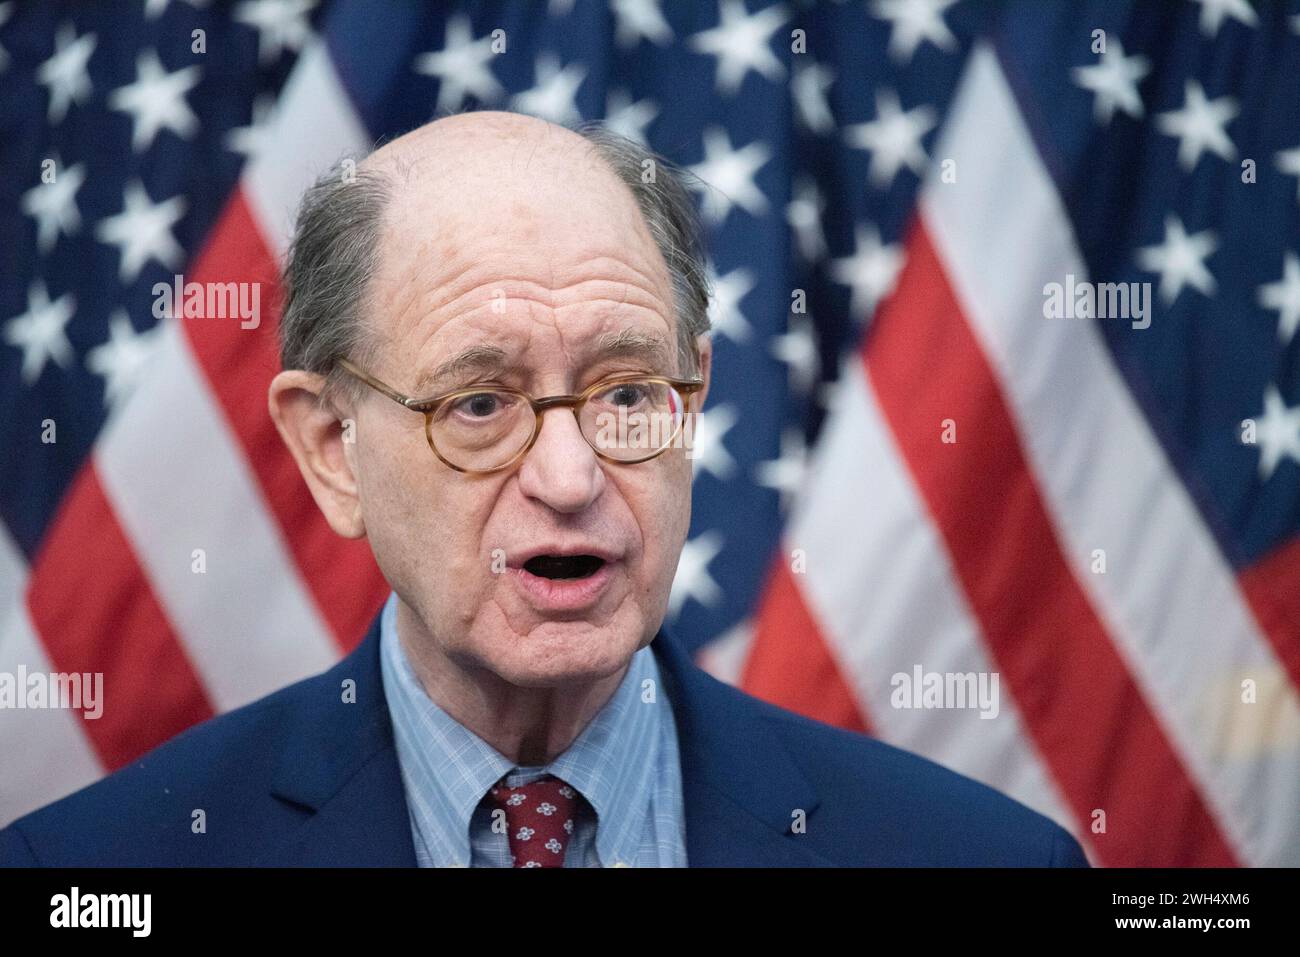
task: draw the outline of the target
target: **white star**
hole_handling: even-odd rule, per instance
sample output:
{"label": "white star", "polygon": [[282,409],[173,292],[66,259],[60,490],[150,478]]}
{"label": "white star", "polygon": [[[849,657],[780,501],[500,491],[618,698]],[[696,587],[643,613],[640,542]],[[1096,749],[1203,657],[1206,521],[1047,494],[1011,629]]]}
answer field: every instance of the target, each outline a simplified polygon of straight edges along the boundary
{"label": "white star", "polygon": [[1300,14],[1290,17],[1291,30],[1298,35],[1300,35]]}
{"label": "white star", "polygon": [[[169,4],[171,0],[146,0],[145,5],[145,13],[146,19],[155,19],[162,14]],[[185,0],[189,5],[196,8],[204,8],[208,6],[209,0]]]}
{"label": "white star", "polygon": [[804,259],[810,262],[817,261],[826,254],[826,245],[821,225],[821,215],[825,208],[825,201],[814,179],[802,174],[793,185],[793,196],[786,209],[787,222],[793,230],[799,250]]}
{"label": "white star", "polygon": [[807,462],[807,449],[802,430],[791,426],[783,431],[781,439],[781,450],[778,459],[757,463],[754,468],[755,482],[760,485],[780,492],[780,511],[786,511],[794,494],[798,491],[806,472]]}
{"label": "white star", "polygon": [[263,64],[275,63],[284,50],[300,51],[312,34],[307,14],[316,6],[316,0],[249,0],[238,5],[234,10],[233,17],[236,21],[253,28],[258,32],[259,62]]}
{"label": "white star", "polygon": [[182,68],[172,73],[165,72],[155,50],[149,48],[137,56],[137,77],[134,83],[119,88],[110,93],[109,104],[113,109],[131,113],[133,120],[132,148],[136,153],[150,147],[160,129],[168,128],[184,139],[191,138],[199,126],[197,118],[186,102],[185,95],[199,83],[201,70],[197,64]]}
{"label": "white star", "polygon": [[468,95],[482,102],[494,101],[504,92],[488,65],[495,55],[490,35],[474,41],[470,21],[467,15],[458,13],[448,18],[443,48],[415,57],[414,68],[419,73],[439,78],[437,111],[459,111]]}
{"label": "white star", "polygon": [[727,132],[719,127],[709,127],[703,134],[705,157],[702,162],[687,168],[700,181],[689,184],[702,193],[704,216],[714,225],[722,225],[734,204],[739,205],[752,215],[759,216],[766,212],[768,204],[765,196],[753,181],[755,174],[770,159],[771,151],[760,141],[756,141],[738,150],[733,150]]}
{"label": "white star", "polygon": [[1101,55],[1100,62],[1094,65],[1077,67],[1072,71],[1076,85],[1095,94],[1094,113],[1096,120],[1103,126],[1109,124],[1116,108],[1135,119],[1143,117],[1144,106],[1136,84],[1150,72],[1150,60],[1139,54],[1125,59],[1122,43],[1114,37]]}
{"label": "white star", "polygon": [[713,291],[708,310],[712,331],[725,335],[734,342],[748,341],[752,335],[752,327],[741,311],[740,302],[757,284],[749,269],[737,268],[722,276],[718,275],[713,264],[710,260],[706,265],[707,278]]}
{"label": "white star", "polygon": [[75,358],[64,328],[75,313],[76,301],[72,293],[67,293],[51,304],[45,284],[37,278],[29,287],[27,312],[11,319],[5,324],[5,338],[8,343],[23,349],[21,373],[24,382],[30,384],[39,378],[48,360],[53,359],[59,367],[67,369]]}
{"label": "white star", "polygon": [[1189,284],[1204,295],[1213,296],[1217,284],[1203,261],[1217,248],[1217,240],[1212,230],[1207,230],[1188,236],[1179,217],[1168,215],[1165,221],[1165,235],[1163,243],[1138,249],[1138,263],[1142,269],[1160,273],[1160,296],[1166,307],[1175,301],[1185,285]]}
{"label": "white star", "polygon": [[904,256],[899,244],[883,245],[877,227],[858,224],[855,230],[855,252],[851,257],[836,259],[830,265],[832,279],[852,288],[850,311],[859,322],[870,318],[879,302],[892,293],[904,262]]}
{"label": "white star", "polygon": [[686,542],[681,550],[669,600],[669,615],[676,619],[688,597],[703,605],[716,606],[722,596],[721,589],[709,573],[708,566],[721,550],[723,543],[722,534],[716,530],[710,530]]}
{"label": "white star", "polygon": [[903,166],[920,176],[928,159],[920,141],[936,124],[935,111],[927,105],[921,105],[905,113],[901,109],[897,95],[891,90],[880,90],[876,94],[877,119],[866,123],[852,125],[845,130],[845,137],[851,146],[867,150],[872,154],[868,178],[876,188],[887,189]]}
{"label": "white star", "polygon": [[790,313],[788,321],[788,331],[771,339],[769,346],[771,352],[776,358],[789,366],[791,388],[800,395],[806,395],[816,382],[820,366],[820,360],[811,319],[806,313]]}
{"label": "white star", "polygon": [[1274,385],[1269,384],[1264,397],[1264,413],[1256,419],[1256,439],[1260,453],[1259,466],[1261,481],[1268,481],[1284,455],[1300,463],[1300,405],[1288,408],[1280,393]]}
{"label": "white star", "polygon": [[41,253],[48,253],[55,245],[60,234],[71,235],[79,229],[81,220],[74,196],[85,181],[85,164],[78,164],[59,173],[56,162],[54,181],[42,182],[27,191],[22,198],[22,211],[37,220],[37,246]]}
{"label": "white star", "polygon": [[1202,6],[1200,17],[1200,29],[1204,35],[1215,36],[1226,17],[1230,17],[1250,27],[1256,26],[1258,22],[1257,16],[1246,0],[1194,0]]}
{"label": "white star", "polygon": [[[1278,169],[1283,173],[1300,177],[1300,146],[1293,149],[1281,151],[1275,154],[1275,163]],[[1300,178],[1297,182],[1297,200],[1300,201]]]}
{"label": "white star", "polygon": [[159,343],[163,327],[160,323],[147,331],[136,333],[124,309],[118,309],[109,317],[110,340],[87,352],[86,365],[89,370],[105,379],[105,406],[114,408],[129,395]]}
{"label": "white star", "polygon": [[51,124],[60,123],[66,115],[68,107],[72,102],[83,103],[89,97],[92,87],[87,67],[88,62],[97,45],[96,34],[87,33],[77,39],[74,26],[69,23],[61,26],[55,38],[55,53],[38,68],[38,82],[51,88],[47,117]]}
{"label": "white star", "polygon": [[1295,252],[1287,251],[1284,258],[1283,276],[1279,281],[1259,287],[1258,294],[1258,301],[1263,308],[1277,310],[1279,314],[1278,337],[1284,346],[1288,344],[1300,325],[1300,259]]}
{"label": "white star", "polygon": [[721,404],[700,413],[695,420],[692,450],[693,478],[697,478],[701,470],[708,471],[714,478],[725,481],[735,472],[736,464],[725,444],[725,436],[736,424],[739,417],[731,404]]}
{"label": "white star", "polygon": [[[10,19],[13,12],[13,1],[0,3],[0,26]],[[8,66],[10,58],[4,48],[0,46],[0,72],[3,72]]]}
{"label": "white star", "polygon": [[616,42],[621,48],[635,47],[642,37],[660,46],[671,43],[674,38],[673,31],[663,16],[657,0],[612,0],[610,8],[616,20]]}
{"label": "white star", "polygon": [[548,7],[548,16],[554,18],[566,15],[572,10],[574,4],[574,0],[549,0]]}
{"label": "white star", "polygon": [[796,68],[791,85],[796,114],[802,123],[814,133],[824,134],[834,129],[834,121],[826,95],[836,75],[834,69],[814,63]]}
{"label": "white star", "polygon": [[769,46],[770,37],[788,19],[783,7],[773,6],[747,15],[743,0],[721,0],[719,25],[688,38],[691,47],[699,52],[717,56],[716,90],[725,95],[732,95],[738,91],[747,73],[752,69],[772,81],[784,76],[784,68]]}
{"label": "white star", "polygon": [[1223,127],[1240,112],[1235,99],[1227,96],[1212,100],[1207,99],[1201,86],[1196,80],[1188,79],[1185,85],[1185,101],[1182,109],[1158,114],[1157,125],[1162,132],[1179,138],[1179,162],[1187,171],[1193,169],[1206,148],[1224,160],[1231,161],[1235,155],[1235,147]]}
{"label": "white star", "polygon": [[153,205],[139,180],[134,180],[125,187],[123,212],[100,222],[96,234],[100,241],[119,246],[121,253],[119,276],[124,283],[133,281],[148,260],[153,259],[169,269],[175,269],[181,261],[183,250],[171,233],[171,229],[184,214],[187,201],[180,195],[161,203]]}
{"label": "white star", "polygon": [[576,61],[561,69],[559,59],[552,54],[544,53],[538,55],[536,62],[537,83],[530,89],[516,94],[513,100],[513,108],[518,111],[542,118],[563,126],[571,126],[582,119],[575,102],[576,94],[587,74],[587,67]]}
{"label": "white star", "polygon": [[646,128],[659,114],[659,108],[648,98],[633,103],[630,95],[626,90],[618,89],[610,92],[607,99],[605,126],[611,130],[644,145],[647,145]]}
{"label": "white star", "polygon": [[872,0],[871,9],[873,17],[890,21],[890,32],[889,54],[898,62],[911,61],[921,42],[929,41],[942,50],[950,52],[956,48],[956,40],[944,21],[943,14],[957,0]]}
{"label": "white star", "polygon": [[274,97],[265,93],[255,96],[252,106],[252,121],[248,126],[233,128],[226,133],[224,140],[226,148],[247,158],[251,158],[263,151],[269,143],[271,134],[271,120],[274,114]]}

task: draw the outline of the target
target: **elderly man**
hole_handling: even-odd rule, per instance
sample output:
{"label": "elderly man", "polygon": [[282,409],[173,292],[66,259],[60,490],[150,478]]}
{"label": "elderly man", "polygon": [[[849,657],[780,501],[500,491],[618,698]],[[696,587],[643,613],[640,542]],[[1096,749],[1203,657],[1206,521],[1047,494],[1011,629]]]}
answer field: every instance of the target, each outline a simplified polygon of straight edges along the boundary
{"label": "elderly man", "polygon": [[269,410],[327,521],[340,536],[366,539],[393,593],[365,640],[332,670],[194,728],[117,774],[0,831],[0,860],[44,864],[384,864],[433,866],[988,865],[1083,866],[1079,844],[1056,824],[986,787],[898,749],[773,708],[706,675],[660,630],[691,509],[690,425],[709,389],[708,293],[690,200],[670,167],[634,144],[597,129],[577,132],[511,113],[478,112],[442,118],[382,147],[349,176],[326,175],[305,198],[287,271],[289,295],[282,323],[284,369],[271,384]]}

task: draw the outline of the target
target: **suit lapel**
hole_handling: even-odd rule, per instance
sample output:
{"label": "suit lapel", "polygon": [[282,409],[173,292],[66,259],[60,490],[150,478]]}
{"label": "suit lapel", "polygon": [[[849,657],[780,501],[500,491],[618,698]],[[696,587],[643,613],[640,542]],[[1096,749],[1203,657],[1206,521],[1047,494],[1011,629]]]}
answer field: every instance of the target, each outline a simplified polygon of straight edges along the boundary
{"label": "suit lapel", "polygon": [[[261,859],[278,865],[333,866],[416,866],[409,814],[384,693],[379,656],[379,617],[359,646],[326,673],[308,682],[286,726],[286,738],[271,786],[273,797],[313,812],[303,824],[281,842],[266,849]],[[354,704],[343,700],[347,689],[354,688]]]}
{"label": "suit lapel", "polygon": [[811,850],[791,829],[799,810],[809,819],[820,799],[784,746],[775,729],[752,699],[701,670],[675,640],[662,629],[652,645],[660,663],[677,726],[681,763],[688,864],[693,867],[740,866],[828,866],[834,863]]}

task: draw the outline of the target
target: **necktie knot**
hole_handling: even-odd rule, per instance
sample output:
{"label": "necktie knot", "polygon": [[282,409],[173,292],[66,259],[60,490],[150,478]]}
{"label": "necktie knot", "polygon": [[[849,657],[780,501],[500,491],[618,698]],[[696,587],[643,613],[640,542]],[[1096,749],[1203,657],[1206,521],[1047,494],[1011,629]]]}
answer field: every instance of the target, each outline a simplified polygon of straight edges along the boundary
{"label": "necktie knot", "polygon": [[560,778],[548,774],[537,780],[514,788],[506,786],[504,778],[489,790],[487,799],[494,808],[504,811],[509,843],[515,867],[562,867],[566,849],[576,827],[577,791]]}

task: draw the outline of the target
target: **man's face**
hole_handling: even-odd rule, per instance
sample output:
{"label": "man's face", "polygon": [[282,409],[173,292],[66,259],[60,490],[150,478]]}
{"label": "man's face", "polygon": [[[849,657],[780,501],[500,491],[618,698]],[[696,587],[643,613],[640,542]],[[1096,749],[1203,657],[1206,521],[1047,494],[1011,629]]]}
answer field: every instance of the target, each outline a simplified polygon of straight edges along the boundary
{"label": "man's face", "polygon": [[[549,686],[613,674],[660,626],[690,517],[691,464],[681,447],[637,465],[600,460],[581,435],[570,409],[548,410],[536,443],[524,458],[503,472],[476,475],[457,472],[437,460],[426,441],[421,416],[371,393],[358,404],[354,461],[361,512],[373,552],[399,597],[416,613],[441,651],[468,669],[484,668],[519,686]],[[607,374],[632,371],[685,376],[676,365],[676,332],[669,275],[628,190],[563,134],[503,147],[503,137],[469,133],[454,162],[424,163],[398,171],[368,308],[383,344],[370,372],[401,391],[423,397],[486,382],[519,388],[536,397],[577,392]],[[596,553],[609,558],[580,595],[560,595],[519,565],[538,551]],[[506,352],[503,368],[473,369],[436,381],[430,375],[449,359],[474,346],[493,346]],[[608,356],[597,350],[602,338],[628,330],[662,342],[659,357]]]}

